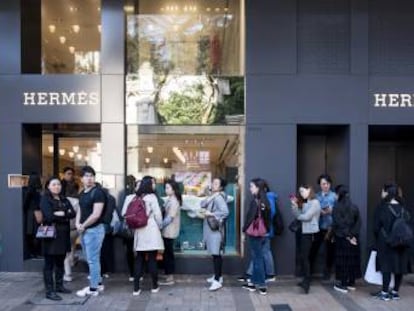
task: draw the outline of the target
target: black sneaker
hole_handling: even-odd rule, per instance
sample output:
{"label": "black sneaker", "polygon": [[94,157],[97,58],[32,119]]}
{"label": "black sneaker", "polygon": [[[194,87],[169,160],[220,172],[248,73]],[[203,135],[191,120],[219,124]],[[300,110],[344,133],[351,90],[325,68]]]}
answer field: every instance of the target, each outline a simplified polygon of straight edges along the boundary
{"label": "black sneaker", "polygon": [[381,291],[377,296],[376,298],[381,300],[384,301],[390,301],[391,299],[391,297],[389,293]]}
{"label": "black sneaker", "polygon": [[397,291],[392,290],[389,294],[391,299],[394,300],[400,300],[400,297]]}
{"label": "black sneaker", "polygon": [[247,283],[243,285],[242,288],[247,290],[251,292],[255,292],[256,291],[256,287],[253,284]]}
{"label": "black sneaker", "polygon": [[260,295],[267,295],[267,288],[259,288],[259,291]]}
{"label": "black sneaker", "polygon": [[335,290],[342,293],[348,293],[348,291],[347,287],[343,286],[339,283],[335,283],[334,288],[333,286],[334,290]]}

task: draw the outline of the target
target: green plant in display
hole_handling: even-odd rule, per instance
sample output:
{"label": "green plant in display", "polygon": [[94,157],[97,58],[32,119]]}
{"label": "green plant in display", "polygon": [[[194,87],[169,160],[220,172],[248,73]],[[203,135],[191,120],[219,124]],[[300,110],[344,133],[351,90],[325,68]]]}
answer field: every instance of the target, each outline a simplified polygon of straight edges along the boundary
{"label": "green plant in display", "polygon": [[224,100],[222,104],[218,105],[217,110],[216,123],[220,123],[224,121],[226,115],[239,115],[244,114],[244,77],[229,77],[230,89],[230,95],[225,95]]}

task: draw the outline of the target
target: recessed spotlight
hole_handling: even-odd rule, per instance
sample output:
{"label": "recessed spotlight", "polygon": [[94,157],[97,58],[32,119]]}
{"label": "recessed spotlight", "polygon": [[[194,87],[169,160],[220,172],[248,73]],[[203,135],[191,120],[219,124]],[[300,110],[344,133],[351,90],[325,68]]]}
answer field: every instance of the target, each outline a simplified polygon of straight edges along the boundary
{"label": "recessed spotlight", "polygon": [[55,33],[56,29],[56,26],[52,24],[48,26],[50,33]]}
{"label": "recessed spotlight", "polygon": [[64,155],[66,151],[65,149],[59,149],[59,153],[61,156],[65,156]]}
{"label": "recessed spotlight", "polygon": [[102,28],[101,25],[98,25],[97,27],[99,32],[101,32]]}
{"label": "recessed spotlight", "polygon": [[153,153],[154,149],[152,146],[148,146],[147,149],[148,153]]}
{"label": "recessed spotlight", "polygon": [[65,36],[61,36],[60,35],[59,40],[61,44],[65,44],[66,40],[66,37]]}
{"label": "recessed spotlight", "polygon": [[72,29],[75,33],[79,33],[80,29],[80,26],[76,24],[74,25],[72,25]]}
{"label": "recessed spotlight", "polygon": [[77,153],[79,152],[79,146],[74,146],[72,147],[74,152]]}
{"label": "recessed spotlight", "polygon": [[82,154],[77,154],[76,156],[78,160],[81,160],[82,158]]}
{"label": "recessed spotlight", "polygon": [[164,158],[163,161],[166,165],[168,162],[168,158]]}
{"label": "recessed spotlight", "polygon": [[71,152],[68,152],[69,157],[72,158],[74,157],[74,152],[70,151]]}
{"label": "recessed spotlight", "polygon": [[145,158],[145,163],[148,163],[146,164],[150,163],[150,158]]}
{"label": "recessed spotlight", "polygon": [[72,54],[74,54],[75,50],[75,47],[73,46],[69,46],[69,52]]}
{"label": "recessed spotlight", "polygon": [[49,153],[53,153],[54,151],[54,150],[53,146],[48,146],[48,149]]}

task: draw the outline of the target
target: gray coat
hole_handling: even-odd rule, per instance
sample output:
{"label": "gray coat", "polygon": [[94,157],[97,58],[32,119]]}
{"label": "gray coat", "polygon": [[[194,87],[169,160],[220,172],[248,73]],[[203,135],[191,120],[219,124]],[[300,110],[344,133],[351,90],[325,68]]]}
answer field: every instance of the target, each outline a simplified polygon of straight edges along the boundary
{"label": "gray coat", "polygon": [[[215,218],[221,222],[222,222],[228,217],[229,213],[228,206],[227,207],[226,197],[225,193],[221,193],[217,194],[214,194],[209,197],[201,202],[201,207],[206,209],[214,214]],[[221,253],[224,236],[221,231],[212,231],[209,226],[206,219],[203,223],[203,239],[207,250],[209,254],[214,255],[220,255]]]}

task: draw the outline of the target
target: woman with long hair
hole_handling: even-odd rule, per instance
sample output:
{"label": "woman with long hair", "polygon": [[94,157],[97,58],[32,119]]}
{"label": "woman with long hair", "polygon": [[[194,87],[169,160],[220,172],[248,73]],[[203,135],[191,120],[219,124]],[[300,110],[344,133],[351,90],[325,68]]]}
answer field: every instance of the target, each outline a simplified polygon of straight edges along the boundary
{"label": "woman with long hair", "polygon": [[159,285],[173,285],[174,283],[175,264],[174,247],[174,240],[178,237],[180,230],[180,206],[182,206],[182,196],[180,192],[178,184],[172,180],[167,180],[165,183],[165,192],[167,196],[167,199],[164,205],[165,215],[162,227],[162,234],[165,248],[163,256],[163,262],[165,273],[165,280],[161,281]]}
{"label": "woman with long hair", "polygon": [[250,281],[243,286],[243,288],[253,292],[258,288],[260,294],[266,295],[267,293],[264,256],[266,251],[266,240],[271,228],[271,208],[266,193],[266,184],[264,180],[259,178],[255,178],[250,181],[250,190],[252,198],[248,212],[246,216],[243,231],[248,237],[251,252],[251,256],[253,263],[253,269]]}
{"label": "woman with long hair", "polygon": [[[400,299],[399,293],[399,289],[403,279],[403,275],[409,272],[409,255],[407,247],[392,247],[387,241],[391,233],[395,221],[400,217],[408,221],[412,218],[409,212],[404,206],[404,202],[400,196],[401,191],[397,184],[385,184],[382,190],[381,196],[382,200],[375,212],[374,225],[374,232],[376,239],[378,269],[382,272],[383,280],[382,290],[375,294],[376,298],[386,301]],[[390,289],[391,274],[395,275],[395,283],[394,288]]]}
{"label": "woman with long hair", "polygon": [[133,295],[136,296],[140,295],[141,291],[140,286],[140,279],[143,274],[143,266],[146,255],[148,258],[148,269],[152,278],[152,284],[151,293],[158,293],[159,291],[157,263],[156,259],[158,251],[164,250],[164,244],[162,238],[160,229],[162,225],[162,216],[161,209],[154,191],[154,179],[150,176],[145,176],[141,181],[138,189],[135,195],[144,201],[147,215],[148,215],[148,222],[146,226],[135,230],[134,235],[134,249],[136,252],[136,261],[134,281],[134,288]]}
{"label": "woman with long hair", "polygon": [[319,232],[319,219],[321,211],[320,204],[316,197],[313,188],[309,185],[301,185],[299,188],[299,198],[293,197],[291,199],[292,212],[296,219],[301,222],[300,253],[299,255],[304,277],[302,281],[298,284],[304,291],[307,295],[309,293],[311,278],[311,253],[317,239],[317,235]]}
{"label": "woman with long hair", "polygon": [[40,201],[40,206],[43,216],[43,225],[54,226],[56,231],[56,238],[51,238],[43,239],[44,264],[44,268],[43,272],[46,291],[46,298],[52,300],[63,300],[57,293],[71,293],[71,291],[64,287],[63,283],[64,271],[64,261],[67,253],[71,251],[70,232],[70,219],[74,218],[76,214],[71,204],[61,193],[62,186],[58,177],[51,177],[46,183],[45,188],[45,192]]}
{"label": "woman with long hair", "polygon": [[214,291],[219,290],[222,286],[223,282],[222,271],[222,264],[223,262],[222,255],[224,251],[225,233],[225,222],[229,213],[225,191],[226,184],[227,184],[225,180],[221,178],[214,178],[212,184],[211,193],[206,199],[201,202],[201,206],[204,210],[204,214],[205,218],[203,224],[203,239],[208,252],[213,257],[214,276],[206,280],[210,285],[209,290]]}
{"label": "woman with long hair", "polygon": [[360,215],[358,207],[352,203],[348,190],[344,185],[338,185],[335,190],[337,201],[333,210],[333,221],[332,228],[335,239],[335,266],[336,282],[334,285],[334,289],[345,294],[350,290],[355,290],[355,280],[361,277],[360,260],[360,239],[359,241],[361,222]]}

